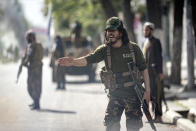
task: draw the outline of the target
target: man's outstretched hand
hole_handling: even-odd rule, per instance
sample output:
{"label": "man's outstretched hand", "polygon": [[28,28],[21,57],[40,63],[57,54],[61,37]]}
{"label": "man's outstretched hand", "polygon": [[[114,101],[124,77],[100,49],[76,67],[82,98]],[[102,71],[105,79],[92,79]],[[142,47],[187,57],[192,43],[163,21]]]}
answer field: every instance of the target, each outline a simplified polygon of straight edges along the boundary
{"label": "man's outstretched hand", "polygon": [[63,57],[58,59],[58,64],[61,66],[73,66],[73,61],[74,61],[72,57]]}

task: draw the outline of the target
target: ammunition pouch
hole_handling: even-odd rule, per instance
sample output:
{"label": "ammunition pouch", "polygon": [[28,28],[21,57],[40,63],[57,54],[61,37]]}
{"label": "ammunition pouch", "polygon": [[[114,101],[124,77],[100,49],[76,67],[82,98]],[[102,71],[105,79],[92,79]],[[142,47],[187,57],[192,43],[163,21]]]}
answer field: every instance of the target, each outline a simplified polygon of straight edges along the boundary
{"label": "ammunition pouch", "polygon": [[102,71],[100,73],[101,80],[105,87],[106,92],[108,91],[106,90],[113,91],[118,88],[125,88],[133,86],[136,83],[131,79],[130,78],[130,74],[129,72],[115,73],[111,72],[113,71],[108,71],[104,69],[106,68],[102,68]]}
{"label": "ammunition pouch", "polygon": [[136,82],[141,85],[142,85],[144,81],[143,76],[140,71],[136,68],[132,71],[133,73],[133,77],[135,78],[131,79],[127,80],[129,81],[120,82],[119,84],[119,78],[122,78],[123,79],[128,76],[130,79],[131,77],[129,72],[125,72],[118,74],[119,73],[114,73],[111,71],[104,70],[106,69],[104,68],[103,67],[100,73],[100,76],[101,80],[104,85],[106,90],[109,89],[109,91],[113,91],[118,88],[121,88],[133,86],[135,83]]}
{"label": "ammunition pouch", "polygon": [[104,85],[105,85],[105,89],[108,89],[112,91],[118,88],[117,84],[116,83],[116,78],[114,74],[112,73],[114,72],[102,70],[100,73],[101,80]]}
{"label": "ammunition pouch", "polygon": [[138,69],[134,69],[133,74],[133,78],[134,76],[135,81],[141,84],[142,84],[144,83],[144,79],[142,74]]}

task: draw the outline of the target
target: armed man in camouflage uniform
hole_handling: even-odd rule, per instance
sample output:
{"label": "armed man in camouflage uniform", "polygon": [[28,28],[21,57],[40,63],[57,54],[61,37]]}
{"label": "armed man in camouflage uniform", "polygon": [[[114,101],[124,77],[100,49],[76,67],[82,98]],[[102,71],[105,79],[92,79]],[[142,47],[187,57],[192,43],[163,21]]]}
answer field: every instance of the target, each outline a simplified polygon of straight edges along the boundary
{"label": "armed man in camouflage uniform", "polygon": [[40,98],[42,86],[42,64],[43,52],[43,48],[41,44],[36,42],[36,37],[34,32],[30,31],[29,30],[26,34],[26,39],[28,43],[28,45],[27,49],[25,53],[24,60],[23,58],[22,64],[28,68],[28,81],[27,79],[28,92],[30,96],[33,100],[33,104],[31,105],[30,106],[32,110],[39,110],[40,108]]}
{"label": "armed man in camouflage uniform", "polygon": [[[142,73],[144,78],[144,82],[146,91],[145,91],[143,99],[147,99],[146,100],[148,104],[150,99],[150,94],[149,79],[148,72],[146,68],[146,64],[142,52],[138,46],[132,42],[129,41],[126,30],[123,26],[122,21],[117,17],[112,17],[107,20],[106,24],[105,33],[105,39],[104,44],[99,46],[94,52],[83,57],[72,59],[74,58],[66,57],[59,59],[59,64],[63,66],[85,66],[89,64],[96,63],[104,60],[105,64],[104,71],[109,74],[111,72],[115,78],[111,77],[113,79],[105,80],[116,85],[115,88],[105,88],[108,89],[109,102],[106,110],[105,119],[104,123],[106,127],[106,131],[120,131],[120,120],[123,112],[125,109],[126,121],[126,126],[128,131],[138,131],[143,126],[142,121],[142,117],[141,106],[139,101],[133,88],[134,83],[130,76],[128,70],[128,66],[127,64],[133,60],[131,52],[134,52],[136,63],[136,65]],[[106,85],[108,84],[103,83]]]}
{"label": "armed man in camouflage uniform", "polygon": [[150,80],[151,96],[152,100],[155,104],[154,108],[155,118],[155,122],[160,122],[163,120],[161,119],[162,113],[162,109],[163,93],[163,89],[161,85],[161,81],[163,80],[162,61],[162,49],[161,45],[160,40],[154,37],[153,34],[154,28],[154,24],[150,22],[146,22],[144,25],[144,35],[146,38],[145,42],[144,43],[143,52],[146,59],[148,69],[149,73]]}

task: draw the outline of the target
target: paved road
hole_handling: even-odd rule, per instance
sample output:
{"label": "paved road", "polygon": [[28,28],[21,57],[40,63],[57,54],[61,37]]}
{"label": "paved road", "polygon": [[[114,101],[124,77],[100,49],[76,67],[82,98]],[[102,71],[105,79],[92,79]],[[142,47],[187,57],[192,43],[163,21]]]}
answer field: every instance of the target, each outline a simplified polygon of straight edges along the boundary
{"label": "paved road", "polygon": [[[104,92],[104,86],[100,83],[85,83],[85,80],[87,80],[87,76],[67,76],[68,82],[66,91],[55,90],[56,85],[51,82],[51,71],[48,65],[48,59],[44,59],[43,76],[43,86],[41,102],[41,111],[31,111],[27,105],[32,103],[32,101],[28,95],[26,88],[26,73],[27,71],[24,67],[23,73],[22,73],[18,84],[15,83],[16,78],[17,70],[19,63],[3,65],[0,65],[0,77],[1,75],[0,84],[0,131],[103,131],[104,129],[103,123],[104,113],[107,103],[107,98]],[[156,124],[159,131],[182,131],[182,130],[169,123],[168,124],[166,120],[164,124]],[[140,131],[151,131],[150,125],[149,125],[144,117],[144,126]],[[125,131],[125,118],[123,114],[121,123],[122,127],[121,131]]]}

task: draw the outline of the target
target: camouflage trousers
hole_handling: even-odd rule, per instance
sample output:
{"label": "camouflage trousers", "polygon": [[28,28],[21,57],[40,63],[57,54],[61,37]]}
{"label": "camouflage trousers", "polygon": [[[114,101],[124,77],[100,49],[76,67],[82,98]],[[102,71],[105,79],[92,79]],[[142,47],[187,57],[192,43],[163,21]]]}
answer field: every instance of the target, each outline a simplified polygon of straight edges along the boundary
{"label": "camouflage trousers", "polygon": [[138,100],[136,96],[132,96],[134,97],[126,98],[109,98],[109,102],[107,107],[105,116],[104,123],[106,127],[106,131],[120,131],[120,121],[123,111],[125,110],[126,121],[126,125],[127,131],[139,131],[140,128],[143,127],[142,118],[141,106],[139,101]]}
{"label": "camouflage trousers", "polygon": [[27,84],[28,92],[31,98],[35,101],[39,101],[41,93],[42,85],[42,65],[38,65],[40,66],[33,67],[29,67],[28,70],[28,77]]}

